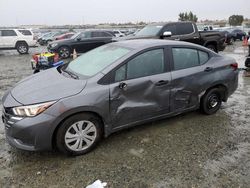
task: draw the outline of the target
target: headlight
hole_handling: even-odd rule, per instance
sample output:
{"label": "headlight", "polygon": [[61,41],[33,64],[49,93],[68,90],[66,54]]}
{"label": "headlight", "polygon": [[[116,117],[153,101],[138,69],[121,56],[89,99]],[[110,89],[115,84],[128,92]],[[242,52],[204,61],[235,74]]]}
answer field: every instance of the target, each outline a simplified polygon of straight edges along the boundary
{"label": "headlight", "polygon": [[56,47],[58,44],[59,43],[54,43],[50,44],[52,48]]}
{"label": "headlight", "polygon": [[25,106],[21,106],[12,108],[12,110],[14,114],[14,115],[24,117],[32,117],[37,115],[43,112],[44,111],[56,102],[57,101],[54,101],[50,102],[42,103],[38,104]]}

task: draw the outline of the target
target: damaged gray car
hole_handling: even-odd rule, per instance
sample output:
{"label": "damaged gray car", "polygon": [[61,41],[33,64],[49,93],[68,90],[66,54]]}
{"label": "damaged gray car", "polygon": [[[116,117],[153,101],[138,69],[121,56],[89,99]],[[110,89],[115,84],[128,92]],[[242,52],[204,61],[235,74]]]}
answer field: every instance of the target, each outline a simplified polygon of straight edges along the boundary
{"label": "damaged gray car", "polygon": [[185,112],[199,109],[206,114],[213,114],[219,110],[222,102],[226,102],[229,96],[238,88],[238,65],[234,59],[219,55],[201,46],[184,42],[161,40],[132,40],[107,44],[86,53],[68,64],[33,75],[20,82],[3,96],[3,119],[5,126],[7,140],[11,145],[20,149],[32,151],[43,150],[49,150],[55,148],[64,153],[72,155],[78,155],[86,153],[93,149],[101,138],[107,136],[116,131],[139,124],[176,115]]}

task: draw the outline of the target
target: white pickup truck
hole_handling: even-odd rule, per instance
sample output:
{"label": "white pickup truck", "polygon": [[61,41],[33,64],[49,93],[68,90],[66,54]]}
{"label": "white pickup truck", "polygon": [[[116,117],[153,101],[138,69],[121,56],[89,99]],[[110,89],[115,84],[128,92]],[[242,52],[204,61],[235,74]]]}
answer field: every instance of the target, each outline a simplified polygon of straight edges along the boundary
{"label": "white pickup truck", "polygon": [[36,40],[34,39],[34,35],[32,31],[28,29],[0,29],[0,50],[5,50],[16,49],[19,53],[20,54],[27,54],[29,50],[30,47],[36,47]]}

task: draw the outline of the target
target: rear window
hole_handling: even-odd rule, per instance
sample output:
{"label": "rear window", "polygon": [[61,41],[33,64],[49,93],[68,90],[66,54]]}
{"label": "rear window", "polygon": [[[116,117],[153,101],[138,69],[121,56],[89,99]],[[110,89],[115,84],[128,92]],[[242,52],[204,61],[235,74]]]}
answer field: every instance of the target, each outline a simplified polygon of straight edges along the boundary
{"label": "rear window", "polygon": [[2,30],[1,32],[1,36],[17,36],[16,32],[13,30]]}
{"label": "rear window", "polygon": [[31,31],[27,30],[18,30],[20,33],[26,36],[32,35]]}

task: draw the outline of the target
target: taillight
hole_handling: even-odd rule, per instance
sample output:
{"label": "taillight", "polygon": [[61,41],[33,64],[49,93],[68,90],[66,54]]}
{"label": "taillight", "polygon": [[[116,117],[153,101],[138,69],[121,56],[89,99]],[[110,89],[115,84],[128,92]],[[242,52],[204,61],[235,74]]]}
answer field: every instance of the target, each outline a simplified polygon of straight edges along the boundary
{"label": "taillight", "polygon": [[230,65],[233,70],[237,70],[238,68],[238,63],[234,63]]}

